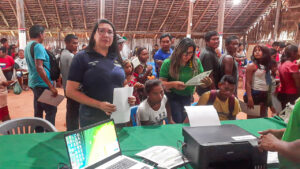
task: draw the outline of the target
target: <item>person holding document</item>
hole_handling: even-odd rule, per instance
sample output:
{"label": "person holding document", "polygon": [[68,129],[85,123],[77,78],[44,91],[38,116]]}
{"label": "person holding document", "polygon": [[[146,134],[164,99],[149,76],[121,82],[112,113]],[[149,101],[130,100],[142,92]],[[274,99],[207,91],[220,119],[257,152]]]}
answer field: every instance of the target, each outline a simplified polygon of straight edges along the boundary
{"label": "person holding document", "polygon": [[[195,90],[195,86],[186,86],[185,83],[194,77],[203,72],[203,68],[200,60],[195,57],[195,51],[196,47],[195,43],[192,39],[188,38],[183,38],[179,43],[170,57],[170,58],[165,60],[162,65],[160,72],[160,79],[163,83],[167,90],[166,94],[168,98],[168,102],[171,108],[172,120],[176,123],[181,123],[186,119],[186,114],[184,111],[184,106],[190,105],[192,100],[192,96]],[[206,77],[199,82],[199,86],[206,88],[212,84],[212,80],[208,77]]]}
{"label": "person holding document", "polygon": [[[115,29],[112,23],[105,19],[101,19],[96,23],[90,38],[89,44],[87,48],[81,51],[74,56],[69,72],[66,88],[66,96],[80,103],[79,114],[80,128],[109,118],[112,112],[116,112],[116,106],[112,104],[114,88],[123,87],[125,77],[124,70],[116,62],[118,62],[119,54]],[[134,105],[136,100],[134,96],[128,98],[129,105]]]}

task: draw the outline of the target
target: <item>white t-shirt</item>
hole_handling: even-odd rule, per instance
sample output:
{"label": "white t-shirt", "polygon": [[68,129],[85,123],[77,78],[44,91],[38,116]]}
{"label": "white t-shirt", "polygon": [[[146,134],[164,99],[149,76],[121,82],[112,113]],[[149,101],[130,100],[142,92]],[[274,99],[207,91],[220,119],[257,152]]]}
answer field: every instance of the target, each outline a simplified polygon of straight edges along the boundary
{"label": "white t-shirt", "polygon": [[15,59],[15,63],[17,63],[20,67],[20,69],[28,70],[28,68],[27,63],[25,58],[22,59],[18,57],[19,58]]}
{"label": "white t-shirt", "polygon": [[141,121],[149,121],[151,124],[156,125],[160,125],[162,124],[164,119],[167,117],[167,113],[166,108],[165,106],[167,101],[167,98],[164,94],[163,100],[162,98],[160,109],[156,111],[152,109],[152,108],[149,104],[147,100],[149,99],[144,100],[139,106],[137,112],[137,124],[140,125],[141,125]]}

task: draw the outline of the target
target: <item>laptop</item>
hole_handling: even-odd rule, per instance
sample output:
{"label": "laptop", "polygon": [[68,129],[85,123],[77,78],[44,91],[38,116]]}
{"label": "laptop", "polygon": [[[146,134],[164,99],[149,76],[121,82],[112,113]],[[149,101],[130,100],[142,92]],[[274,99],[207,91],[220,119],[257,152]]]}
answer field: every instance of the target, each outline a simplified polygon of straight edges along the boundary
{"label": "laptop", "polygon": [[115,128],[114,121],[110,119],[110,120],[103,121],[66,134],[65,135],[65,141],[71,166],[72,169],[134,169],[153,169],[153,167],[144,163],[138,161],[123,155],[122,155]]}

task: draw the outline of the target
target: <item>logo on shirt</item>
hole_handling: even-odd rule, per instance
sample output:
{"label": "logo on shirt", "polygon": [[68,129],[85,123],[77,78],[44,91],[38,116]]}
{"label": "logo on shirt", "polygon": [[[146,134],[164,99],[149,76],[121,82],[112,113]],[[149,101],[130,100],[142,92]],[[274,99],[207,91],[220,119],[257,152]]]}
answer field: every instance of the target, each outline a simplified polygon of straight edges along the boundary
{"label": "logo on shirt", "polygon": [[99,61],[95,61],[87,63],[90,65],[95,66],[97,65]]}

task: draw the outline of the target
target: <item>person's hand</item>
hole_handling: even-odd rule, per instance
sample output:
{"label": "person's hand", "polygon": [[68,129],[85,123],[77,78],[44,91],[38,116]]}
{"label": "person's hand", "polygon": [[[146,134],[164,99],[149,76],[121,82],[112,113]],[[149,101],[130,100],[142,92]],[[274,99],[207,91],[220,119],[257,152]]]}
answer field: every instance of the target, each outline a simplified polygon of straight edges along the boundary
{"label": "person's hand", "polygon": [[253,109],[254,108],[254,104],[252,96],[251,98],[248,98],[248,100],[247,104],[248,108]]}
{"label": "person's hand", "polygon": [[105,112],[107,116],[108,115],[111,115],[111,113],[116,111],[116,106],[108,102],[100,102],[98,108]]}
{"label": "person's hand", "polygon": [[52,91],[52,96],[55,97],[57,96],[58,92],[56,88],[52,86],[50,88],[51,93]]}
{"label": "person's hand", "polygon": [[283,135],[283,131],[282,130],[271,129],[263,131],[257,132],[262,135],[261,137],[264,135],[271,134],[275,136],[276,138],[281,139],[282,135]]}
{"label": "person's hand", "polygon": [[135,96],[132,96],[128,97],[128,102],[130,106],[134,106],[136,101],[136,97]]}
{"label": "person's hand", "polygon": [[147,71],[150,71],[151,72],[153,68],[151,65],[147,65]]}
{"label": "person's hand", "polygon": [[202,78],[200,86],[202,88],[206,88],[210,86],[211,86],[212,82],[211,78],[207,76],[207,78],[206,76],[203,80]]}
{"label": "person's hand", "polygon": [[186,86],[183,82],[179,81],[174,81],[173,84],[173,88],[177,89],[178,90],[183,90],[187,87]]}
{"label": "person's hand", "polygon": [[138,89],[143,88],[144,88],[144,85],[138,82],[134,85],[134,88]]}
{"label": "person's hand", "polygon": [[268,133],[270,134],[264,135],[263,134],[258,142],[258,147],[262,152],[262,150],[269,151],[278,151],[278,147],[281,143],[281,140],[280,140],[274,136],[275,135]]}
{"label": "person's hand", "polygon": [[169,124],[176,124],[174,120],[172,118],[168,120]]}

